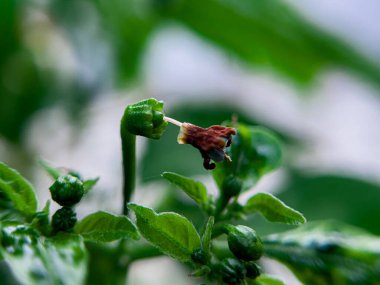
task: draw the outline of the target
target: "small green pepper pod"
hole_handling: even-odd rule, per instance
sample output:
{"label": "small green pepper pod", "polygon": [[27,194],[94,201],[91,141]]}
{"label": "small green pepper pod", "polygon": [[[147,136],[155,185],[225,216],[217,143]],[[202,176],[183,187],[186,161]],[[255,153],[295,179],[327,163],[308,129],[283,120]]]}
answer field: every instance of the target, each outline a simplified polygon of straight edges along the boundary
{"label": "small green pepper pod", "polygon": [[234,255],[240,260],[249,261],[258,260],[262,256],[263,252],[263,247],[261,239],[257,236],[255,231],[247,226],[241,225],[236,226],[230,225],[226,225],[225,230],[228,235],[228,244],[229,248]]}
{"label": "small green pepper pod", "polygon": [[52,199],[60,205],[69,207],[74,205],[78,203],[82,198],[84,194],[84,187],[82,181],[76,177],[69,175],[65,175],[57,178],[57,179],[52,185],[49,189],[51,194]]}
{"label": "small green pepper pod", "polygon": [[232,285],[242,284],[246,276],[246,270],[244,264],[240,261],[234,258],[225,258],[219,265],[219,272],[223,282],[227,284]]}
{"label": "small green pepper pod", "polygon": [[163,107],[164,105],[163,101],[158,101],[154,98],[150,98],[139,102],[134,104],[128,105],[125,111],[122,119],[121,126],[123,128],[130,133],[136,135],[144,136],[148,138],[155,139],[160,139],[165,130],[168,123],[164,119]]}
{"label": "small green pepper pod", "polygon": [[74,211],[71,207],[62,207],[62,208],[56,211],[52,217],[52,227],[55,232],[62,231],[68,231],[72,230],[75,225],[77,221],[76,213]]}

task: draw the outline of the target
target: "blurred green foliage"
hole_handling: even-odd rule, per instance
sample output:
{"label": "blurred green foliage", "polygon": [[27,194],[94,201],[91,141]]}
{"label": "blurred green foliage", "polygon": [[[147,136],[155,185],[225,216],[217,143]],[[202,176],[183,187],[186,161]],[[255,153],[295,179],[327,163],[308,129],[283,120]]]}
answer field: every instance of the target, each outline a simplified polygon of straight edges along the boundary
{"label": "blurred green foliage", "polygon": [[379,275],[380,270],[379,263],[380,253],[378,245],[380,241],[379,237],[372,235],[367,232],[357,228],[333,221],[327,221],[323,222],[313,222],[302,226],[294,230],[279,234],[275,234],[271,235],[264,240],[265,247],[267,255],[284,263],[289,267],[304,284],[313,285],[323,285],[327,284],[342,285],[376,285],[380,284]]}
{"label": "blurred green foliage", "polygon": [[[243,63],[262,70],[271,70],[297,83],[308,84],[320,70],[332,67],[342,68],[360,75],[378,86],[380,81],[380,68],[348,45],[336,37],[308,22],[284,2],[279,0],[244,0],[240,1],[222,0],[126,0],[107,1],[97,0],[58,0],[49,2],[8,0],[0,2],[0,134],[13,142],[18,142],[25,123],[35,111],[57,101],[69,110],[72,117],[77,118],[85,105],[102,90],[135,82],[139,75],[141,59],[152,34],[164,25],[180,25],[193,31],[204,39],[239,59]],[[38,58],[45,55],[46,49],[52,40],[47,33],[59,33],[63,43],[67,45],[78,65],[70,75],[62,76],[59,70],[59,61],[52,63],[48,69]],[[38,31],[44,37],[38,48],[31,46],[26,38],[31,32],[34,15],[44,16],[48,20],[42,23],[46,29]],[[66,61],[65,55],[57,55],[61,61]]]}

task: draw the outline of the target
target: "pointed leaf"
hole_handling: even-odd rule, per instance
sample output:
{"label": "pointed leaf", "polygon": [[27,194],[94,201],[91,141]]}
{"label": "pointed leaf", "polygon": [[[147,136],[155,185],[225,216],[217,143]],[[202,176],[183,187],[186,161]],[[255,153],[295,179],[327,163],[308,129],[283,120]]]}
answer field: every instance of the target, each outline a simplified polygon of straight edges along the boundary
{"label": "pointed leaf", "polygon": [[279,279],[275,277],[266,274],[262,274],[249,284],[256,285],[285,285],[285,283]]}
{"label": "pointed leaf", "polygon": [[127,206],[135,212],[137,220],[137,226],[140,232],[144,237],[144,238],[150,242],[164,253],[180,261],[185,262],[191,260],[191,253],[196,249],[200,247],[200,238],[195,228],[191,222],[184,217],[176,213],[168,212],[158,214],[151,209],[132,203]]}
{"label": "pointed leaf", "polygon": [[83,181],[83,185],[85,193],[86,193],[94,187],[99,180],[101,178],[97,177],[93,179],[90,179]]}
{"label": "pointed leaf", "polygon": [[57,179],[59,176],[64,175],[59,169],[53,166],[49,163],[48,162],[43,160],[40,160],[38,161],[41,166],[53,179]]}
{"label": "pointed leaf", "polygon": [[128,217],[124,216],[117,216],[103,211],[99,211],[90,215],[86,217],[75,226],[75,232],[83,236],[87,240],[98,242],[109,242],[123,238],[131,238],[136,240],[140,238],[139,237],[136,226],[130,221]]}
{"label": "pointed leaf", "polygon": [[164,178],[178,187],[182,190],[191,198],[202,207],[206,204],[207,200],[207,191],[205,186],[200,182],[194,180],[172,172],[164,172],[162,175]]}
{"label": "pointed leaf", "polygon": [[212,216],[210,216],[207,222],[206,226],[205,231],[202,237],[202,246],[203,250],[207,253],[209,253],[210,249],[210,244],[212,236],[212,232],[214,224],[214,217]]}
{"label": "pointed leaf", "polygon": [[5,164],[0,162],[0,193],[4,193],[4,194],[13,204],[16,209],[21,213],[27,216],[33,215],[37,208],[37,200],[35,195],[35,191],[32,185],[19,173]]}
{"label": "pointed leaf", "polygon": [[294,225],[304,224],[306,221],[305,217],[299,212],[293,209],[286,205],[280,200],[274,196],[268,193],[257,193],[249,199],[243,209],[247,213],[251,213],[256,211],[263,215],[266,219],[272,222],[276,222]]}

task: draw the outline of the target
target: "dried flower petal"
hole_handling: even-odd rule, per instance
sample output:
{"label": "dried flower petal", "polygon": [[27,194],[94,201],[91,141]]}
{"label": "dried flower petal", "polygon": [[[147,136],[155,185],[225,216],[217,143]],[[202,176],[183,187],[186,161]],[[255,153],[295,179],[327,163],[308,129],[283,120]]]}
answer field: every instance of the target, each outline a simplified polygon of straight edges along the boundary
{"label": "dried flower petal", "polygon": [[203,164],[205,168],[210,170],[215,168],[215,164],[210,162],[212,160],[216,162],[221,162],[225,159],[231,161],[231,159],[225,152],[225,148],[231,146],[232,136],[236,134],[236,130],[233,128],[216,125],[208,128],[202,128],[189,123],[183,123],[181,126],[180,132],[178,136],[178,143],[183,144],[190,144],[199,150],[204,160]]}

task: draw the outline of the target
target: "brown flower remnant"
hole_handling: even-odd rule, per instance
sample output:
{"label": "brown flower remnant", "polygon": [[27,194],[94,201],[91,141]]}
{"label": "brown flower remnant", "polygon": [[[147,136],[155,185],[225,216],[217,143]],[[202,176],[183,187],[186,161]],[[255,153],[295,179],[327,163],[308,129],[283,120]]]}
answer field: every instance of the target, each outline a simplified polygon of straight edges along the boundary
{"label": "brown flower remnant", "polygon": [[225,159],[231,161],[231,158],[225,153],[225,149],[231,145],[232,135],[236,135],[236,130],[233,128],[216,125],[206,128],[202,128],[189,123],[182,123],[180,127],[181,127],[180,132],[178,136],[178,144],[190,144],[199,150],[204,160],[203,165],[205,169],[211,170],[215,168],[215,163],[211,163],[211,159],[216,162],[221,162]]}

